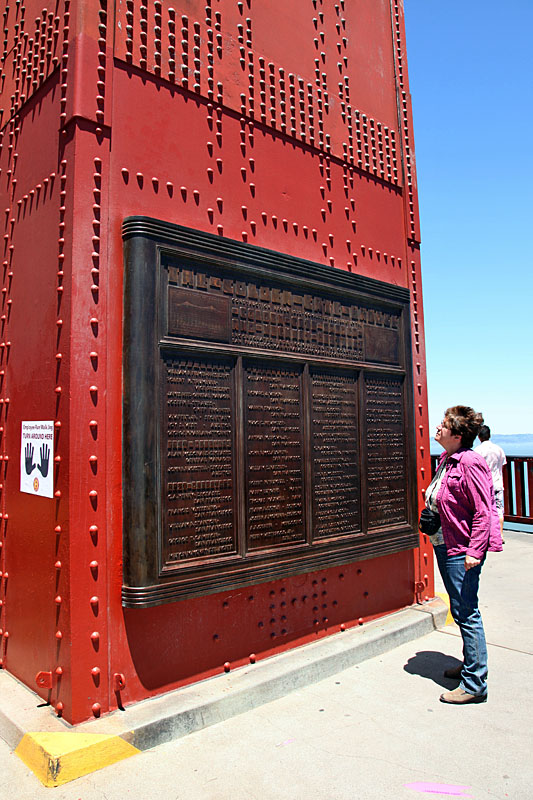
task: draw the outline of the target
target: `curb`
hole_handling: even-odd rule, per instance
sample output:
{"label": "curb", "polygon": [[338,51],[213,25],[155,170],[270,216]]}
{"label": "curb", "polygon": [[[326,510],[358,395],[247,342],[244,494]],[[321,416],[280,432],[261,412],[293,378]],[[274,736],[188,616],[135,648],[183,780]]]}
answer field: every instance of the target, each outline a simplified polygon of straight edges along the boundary
{"label": "curb", "polygon": [[49,706],[37,707],[40,698],[6,672],[0,671],[0,735],[46,786],[58,786],[137,753],[186,735],[277,699],[295,690],[312,684],[444,626],[449,607],[439,598],[423,605],[414,605],[356,628],[349,629],[225,674],[139,702],[121,711],[115,711],[100,719],[91,720],[73,727],[55,716]]}
{"label": "curb", "polygon": [[444,625],[447,626],[455,623],[454,622],[450,609],[450,603],[448,594],[444,592],[436,592],[436,594],[446,605],[448,610],[446,618]]}
{"label": "curb", "polygon": [[86,734],[70,732],[26,733],[15,750],[16,755],[28,766],[45,786],[54,788],[141,752],[120,737],[101,734]]}

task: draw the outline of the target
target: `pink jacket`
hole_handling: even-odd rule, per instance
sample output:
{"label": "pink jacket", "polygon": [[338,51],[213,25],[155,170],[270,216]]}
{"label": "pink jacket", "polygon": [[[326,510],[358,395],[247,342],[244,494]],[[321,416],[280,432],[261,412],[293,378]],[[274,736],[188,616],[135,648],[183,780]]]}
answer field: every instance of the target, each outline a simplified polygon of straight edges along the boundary
{"label": "pink jacket", "polygon": [[[442,531],[448,555],[466,554],[475,558],[482,558],[487,551],[499,551],[503,550],[498,513],[495,505],[493,483],[490,469],[482,456],[470,449],[462,448],[448,458],[445,473],[436,499],[441,519]],[[439,461],[439,465],[446,456],[445,452]]]}

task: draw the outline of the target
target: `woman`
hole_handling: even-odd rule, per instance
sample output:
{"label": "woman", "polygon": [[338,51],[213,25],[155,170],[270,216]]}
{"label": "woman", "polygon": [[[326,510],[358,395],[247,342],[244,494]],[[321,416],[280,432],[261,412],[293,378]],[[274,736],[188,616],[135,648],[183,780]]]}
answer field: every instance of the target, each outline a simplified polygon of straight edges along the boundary
{"label": "woman", "polygon": [[444,449],[433,480],[426,491],[426,506],[440,514],[441,529],[431,537],[440,573],[449,596],[451,613],[460,630],[463,641],[463,663],[460,668],[445,671],[445,677],[460,678],[460,686],[441,695],[440,700],[445,703],[460,704],[483,702],[487,700],[487,650],[482,620],[478,605],[479,576],[488,550],[502,551],[502,542],[491,474],[485,460],[471,449],[483,421],[483,416],[467,406],[455,406],[447,409],[442,423],[438,425],[435,439]]}

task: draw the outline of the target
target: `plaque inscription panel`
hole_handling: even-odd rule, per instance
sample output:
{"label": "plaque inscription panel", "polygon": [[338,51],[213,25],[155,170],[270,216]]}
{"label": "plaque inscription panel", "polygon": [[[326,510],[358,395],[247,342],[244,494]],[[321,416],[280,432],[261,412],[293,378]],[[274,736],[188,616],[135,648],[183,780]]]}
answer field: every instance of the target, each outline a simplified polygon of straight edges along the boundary
{"label": "plaque inscription panel", "polygon": [[[142,220],[137,225],[150,231],[149,242],[141,233],[126,241],[124,456],[124,605],[146,606],[214,592],[395,552],[419,545],[415,516],[414,439],[412,431],[408,292],[404,289],[180,228]],[[201,259],[190,254],[191,240],[201,249]]]}
{"label": "plaque inscription panel", "polygon": [[366,416],[368,463],[368,523],[370,527],[389,525],[407,520],[407,494],[405,489],[407,480],[406,459],[406,448],[403,413],[404,409],[402,380],[398,378],[365,377],[366,400]]}
{"label": "plaque inscription panel", "polygon": [[360,502],[358,415],[357,380],[356,376],[314,372],[311,376],[312,398],[313,503],[314,538],[327,538],[355,533],[361,531]]}
{"label": "plaque inscription panel", "polygon": [[249,550],[273,548],[288,544],[305,542],[303,494],[303,449],[301,399],[301,378],[299,370],[270,368],[251,366],[246,370],[246,384],[247,520],[247,540]]}
{"label": "plaque inscription panel", "polygon": [[[211,274],[207,270],[168,266],[168,304],[169,334],[190,338],[217,339],[216,328],[218,323],[218,340],[245,348],[254,347],[272,351],[356,362],[365,360],[400,365],[400,311],[396,309],[380,309],[346,298],[336,299],[313,292],[286,288],[271,281],[263,281]],[[229,337],[225,327],[226,308],[231,308],[231,333]],[[187,308],[186,321],[179,323],[180,308]],[[189,308],[196,307],[197,315],[193,325]],[[196,333],[203,328],[205,332],[200,336]]]}
{"label": "plaque inscription panel", "polygon": [[234,507],[232,394],[232,368],[225,364],[190,358],[167,358],[164,362],[165,376],[164,409],[163,418],[165,422],[162,444],[166,447],[163,481],[163,562],[165,567],[194,559],[217,556],[236,552]]}

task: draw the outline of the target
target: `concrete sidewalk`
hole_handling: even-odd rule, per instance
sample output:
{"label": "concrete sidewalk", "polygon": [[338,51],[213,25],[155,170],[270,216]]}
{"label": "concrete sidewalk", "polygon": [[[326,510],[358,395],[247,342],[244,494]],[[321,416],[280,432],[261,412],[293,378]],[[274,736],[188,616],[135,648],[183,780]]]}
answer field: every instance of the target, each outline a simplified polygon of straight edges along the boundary
{"label": "concrete sidewalk", "polygon": [[504,554],[491,554],[484,568],[481,587],[481,604],[489,645],[491,673],[489,703],[459,708],[439,704],[441,688],[456,685],[441,677],[443,669],[460,659],[461,641],[454,625],[433,631],[370,658],[329,677],[181,739],[174,740],[53,790],[44,788],[7,746],[0,744],[4,796],[24,800],[45,797],[50,790],[59,800],[120,800],[130,798],[233,800],[308,799],[414,798],[431,795],[528,800],[533,797],[532,738],[530,720],[533,696],[527,677],[533,665],[533,637],[531,573],[533,566],[533,536],[507,532]]}
{"label": "concrete sidewalk", "polygon": [[448,608],[440,598],[428,603],[412,606],[360,627],[353,628],[204,681],[147,700],[73,727],[55,715],[53,708],[41,702],[38,696],[5,672],[0,672],[0,735],[47,786],[57,786],[166,742],[182,737],[280,698],[297,689],[311,685],[352,666],[426,634],[445,624]]}

